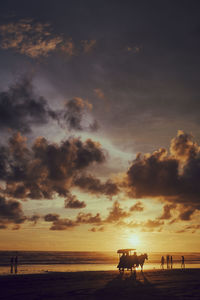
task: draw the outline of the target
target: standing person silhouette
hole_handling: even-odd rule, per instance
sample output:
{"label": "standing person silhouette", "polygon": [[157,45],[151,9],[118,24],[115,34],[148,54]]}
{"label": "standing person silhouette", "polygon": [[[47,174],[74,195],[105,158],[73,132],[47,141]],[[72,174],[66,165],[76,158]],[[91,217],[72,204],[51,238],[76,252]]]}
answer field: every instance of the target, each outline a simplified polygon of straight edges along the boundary
{"label": "standing person silhouette", "polygon": [[15,274],[17,274],[18,270],[17,267],[18,269],[18,257],[16,254],[14,261],[15,270]]}
{"label": "standing person silhouette", "polygon": [[10,262],[10,273],[13,273],[13,271],[14,259],[15,258],[11,257]]}
{"label": "standing person silhouette", "polygon": [[167,270],[169,267],[169,255],[166,256]]}
{"label": "standing person silhouette", "polygon": [[184,256],[181,256],[181,268],[184,269],[185,269],[185,260]]}
{"label": "standing person silhouette", "polygon": [[172,255],[170,259],[171,263],[171,270],[173,267],[173,259]]}
{"label": "standing person silhouette", "polygon": [[161,267],[164,271],[164,256],[162,256],[161,259]]}

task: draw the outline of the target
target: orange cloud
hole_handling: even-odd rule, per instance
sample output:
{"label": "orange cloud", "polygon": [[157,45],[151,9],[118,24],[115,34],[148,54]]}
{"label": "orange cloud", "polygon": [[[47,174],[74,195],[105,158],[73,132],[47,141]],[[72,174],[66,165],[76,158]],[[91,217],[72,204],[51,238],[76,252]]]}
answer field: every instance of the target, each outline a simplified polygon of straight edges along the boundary
{"label": "orange cloud", "polygon": [[49,24],[43,24],[38,22],[34,23],[32,19],[25,19],[18,22],[5,24],[0,26],[0,30],[1,42],[0,47],[3,49],[13,49],[20,54],[24,54],[32,58],[36,58],[40,56],[47,56],[50,52],[54,51],[63,40],[61,36],[55,35],[52,34]]}
{"label": "orange cloud", "polygon": [[83,40],[81,41],[83,50],[84,53],[88,53],[92,51],[93,50],[95,46],[97,41],[95,40]]}

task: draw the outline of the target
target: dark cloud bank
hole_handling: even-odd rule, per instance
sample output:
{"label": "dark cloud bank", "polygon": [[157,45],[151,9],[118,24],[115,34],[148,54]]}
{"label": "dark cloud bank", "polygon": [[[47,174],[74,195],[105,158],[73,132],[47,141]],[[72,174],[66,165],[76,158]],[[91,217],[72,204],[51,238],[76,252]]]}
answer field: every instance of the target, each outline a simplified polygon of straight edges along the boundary
{"label": "dark cloud bank", "polygon": [[76,184],[76,178],[89,166],[95,163],[100,164],[105,161],[105,155],[101,145],[89,139],[83,142],[78,138],[70,138],[58,144],[54,143],[49,143],[45,138],[41,137],[36,139],[31,148],[28,148],[26,144],[26,139],[19,134],[21,133],[16,133],[9,139],[8,146],[0,146],[0,161],[1,169],[0,180],[6,181],[6,189],[3,191],[15,198],[25,199],[29,198],[34,199],[51,199],[56,192],[60,196],[66,197],[70,188],[75,185],[81,187],[81,185]]}
{"label": "dark cloud bank", "polygon": [[151,154],[146,154],[144,155],[138,154],[136,158],[132,163],[127,173],[125,184],[128,193],[130,197],[141,198],[150,197],[161,198],[161,200],[166,201],[173,204],[164,207],[164,212],[160,219],[169,219],[171,215],[170,211],[178,205],[181,207],[180,220],[189,220],[195,211],[200,209],[200,187],[199,183],[200,177],[200,149],[196,142],[194,142],[192,136],[181,131],[179,131],[176,138],[172,139],[170,147],[170,152],[168,153],[166,149],[162,148]]}
{"label": "dark cloud bank", "polygon": [[22,132],[30,132],[32,124],[39,125],[44,124],[48,122],[48,118],[56,118],[56,115],[50,109],[46,101],[43,97],[39,97],[34,93],[33,88],[31,81],[27,78],[23,78],[18,82],[10,87],[8,91],[0,92],[0,129],[10,129],[19,130]]}
{"label": "dark cloud bank", "polygon": [[[102,182],[87,172],[87,168],[92,165],[104,163],[106,158],[101,145],[89,139],[83,142],[80,138],[70,138],[61,142],[60,144],[48,142],[45,138],[41,137],[36,139],[31,147],[26,146],[26,139],[18,132],[9,139],[8,144],[0,147],[0,180],[5,183],[1,190],[1,229],[10,224],[20,224],[26,221],[36,223],[40,217],[36,215],[28,218],[24,216],[21,205],[17,200],[36,199],[52,199],[56,194],[65,199],[65,209],[80,209],[86,206],[85,202],[79,200],[70,193],[71,188],[77,187],[86,192],[97,195],[114,196],[124,191],[130,198],[157,198],[164,203],[163,212],[158,218],[141,223],[143,230],[161,228],[167,220],[169,225],[176,221],[190,221],[194,213],[200,211],[200,203],[199,199],[200,193],[199,183],[200,173],[200,148],[190,135],[179,131],[176,137],[172,139],[169,152],[163,148],[150,154],[138,155],[131,165],[123,179],[116,182],[109,180]],[[142,203],[138,202],[132,206],[129,211],[122,210],[118,201],[114,203],[107,217],[103,219],[99,214],[93,215],[89,213],[79,213],[74,220],[63,218],[55,214],[45,215],[44,220],[52,223],[50,230],[66,230],[82,224],[90,224],[97,226],[113,223],[126,225],[130,227],[138,227],[139,225],[133,222],[126,224],[123,220],[130,217],[133,212],[142,212],[144,208]],[[173,210],[179,215],[173,220]],[[98,228],[91,231],[95,232]]]}
{"label": "dark cloud bank", "polygon": [[27,133],[32,130],[32,126],[43,125],[51,121],[56,121],[61,128],[78,131],[85,130],[94,131],[98,129],[98,124],[96,120],[89,122],[86,120],[88,115],[92,109],[92,105],[88,101],[84,101],[83,99],[76,97],[66,102],[64,106],[59,110],[55,110],[51,109],[46,99],[42,96],[38,96],[34,89],[31,78],[25,77],[19,80],[6,91],[0,92],[0,130],[6,130],[10,129],[15,130],[19,130],[20,132]]}
{"label": "dark cloud bank", "polygon": [[6,201],[6,200],[4,197],[0,196],[0,229],[4,229],[8,227],[6,226],[11,223],[11,224],[15,224],[18,225],[24,223],[24,222],[26,219],[26,217],[24,215],[21,204],[19,202],[11,200]]}
{"label": "dark cloud bank", "polygon": [[[21,223],[26,220],[36,223],[40,219],[36,215],[29,218],[15,219],[7,217],[7,211],[12,211],[11,203],[17,206],[16,214],[22,216],[22,211],[21,204],[15,200],[40,199],[52,199],[56,194],[65,199],[65,208],[83,208],[87,205],[83,201],[79,201],[75,196],[70,194],[70,189],[75,186],[83,190],[92,191],[93,194],[104,194],[107,196],[112,196],[116,194],[118,190],[115,184],[110,181],[102,184],[99,179],[87,175],[86,169],[91,165],[104,163],[106,158],[104,151],[100,144],[88,139],[84,142],[79,138],[70,138],[58,144],[48,142],[45,138],[41,137],[36,139],[31,147],[27,147],[26,138],[19,133],[15,133],[9,139],[8,144],[0,147],[0,179],[3,184],[0,190],[0,192],[4,197],[4,206],[7,207],[5,211],[2,208],[3,223],[15,223],[15,220],[22,220]],[[84,175],[89,186],[89,179],[93,188],[84,187],[79,179],[84,180]],[[86,219],[79,215],[78,223],[90,223],[88,218]],[[54,214],[54,221],[57,225],[52,228],[58,228],[58,222],[61,223],[60,219],[56,220]],[[69,226],[73,227],[74,222],[65,223],[61,226]],[[6,201],[5,197],[9,198]]]}

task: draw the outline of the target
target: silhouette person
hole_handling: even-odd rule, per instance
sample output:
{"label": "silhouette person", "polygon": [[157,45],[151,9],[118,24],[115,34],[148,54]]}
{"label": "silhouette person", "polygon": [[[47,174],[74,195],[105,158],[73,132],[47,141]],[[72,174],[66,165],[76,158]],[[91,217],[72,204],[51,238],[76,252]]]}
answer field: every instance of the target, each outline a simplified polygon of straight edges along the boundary
{"label": "silhouette person", "polygon": [[161,268],[164,269],[164,256],[162,256],[161,259]]}
{"label": "silhouette person", "polygon": [[167,255],[166,258],[167,266],[167,270],[169,267],[169,255]]}
{"label": "silhouette person", "polygon": [[15,274],[17,274],[18,268],[17,270],[18,266],[18,257],[16,254],[14,261],[15,270]]}
{"label": "silhouette person", "polygon": [[185,269],[185,260],[184,256],[181,256],[181,268],[184,269]]}
{"label": "silhouette person", "polygon": [[14,259],[15,258],[11,257],[10,262],[10,273],[13,273],[13,271]]}
{"label": "silhouette person", "polygon": [[126,257],[124,252],[123,254],[120,258],[120,263],[123,267],[126,262]]}
{"label": "silhouette person", "polygon": [[118,266],[116,266],[120,269],[119,270],[122,268],[123,270],[126,264],[126,257],[124,252],[120,258]]}
{"label": "silhouette person", "polygon": [[173,267],[173,259],[172,255],[170,259],[171,263],[171,270]]}
{"label": "silhouette person", "polygon": [[137,254],[138,253],[134,252],[133,257],[134,260],[133,260],[135,263],[136,267],[140,266],[139,265],[138,256],[137,258]]}

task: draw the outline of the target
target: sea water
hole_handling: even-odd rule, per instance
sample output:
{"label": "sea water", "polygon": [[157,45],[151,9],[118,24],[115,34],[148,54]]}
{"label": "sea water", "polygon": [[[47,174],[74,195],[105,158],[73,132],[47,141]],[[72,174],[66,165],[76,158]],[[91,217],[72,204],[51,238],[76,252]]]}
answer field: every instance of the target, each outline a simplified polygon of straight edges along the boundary
{"label": "sea water", "polygon": [[[66,272],[89,271],[100,271],[117,270],[117,266],[119,258],[116,252],[91,252],[53,251],[0,251],[0,275],[10,274],[10,261],[12,257],[18,256],[18,264],[17,273],[20,274],[46,273],[47,272]],[[200,253],[185,253],[181,252],[177,253],[164,253],[160,252],[158,253],[148,253],[148,260],[145,261],[144,270],[157,269],[161,268],[160,260],[163,255],[165,258],[165,269],[167,268],[166,263],[166,255],[173,256],[173,268],[181,268],[181,256],[184,255],[185,259],[185,268],[200,268]],[[169,268],[171,268],[170,264]]]}

